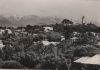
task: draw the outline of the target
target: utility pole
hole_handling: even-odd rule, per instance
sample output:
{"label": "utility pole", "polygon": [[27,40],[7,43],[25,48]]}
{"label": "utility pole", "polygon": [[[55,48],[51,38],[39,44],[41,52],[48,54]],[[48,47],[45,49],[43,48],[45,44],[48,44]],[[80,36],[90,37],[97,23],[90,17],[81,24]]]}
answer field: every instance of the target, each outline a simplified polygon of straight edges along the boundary
{"label": "utility pole", "polygon": [[83,15],[82,20],[82,25],[84,23],[84,19],[85,17]]}
{"label": "utility pole", "polygon": [[66,63],[68,70],[70,70],[71,64],[71,59],[66,59]]}

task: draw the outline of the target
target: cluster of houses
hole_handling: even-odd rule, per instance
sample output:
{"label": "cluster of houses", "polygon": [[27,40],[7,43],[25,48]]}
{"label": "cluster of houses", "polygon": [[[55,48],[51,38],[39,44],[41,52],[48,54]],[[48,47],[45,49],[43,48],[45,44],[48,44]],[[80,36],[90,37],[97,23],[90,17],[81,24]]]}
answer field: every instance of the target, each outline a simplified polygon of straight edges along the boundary
{"label": "cluster of houses", "polygon": [[[2,35],[7,32],[7,34],[11,34],[14,33],[10,30],[12,29],[0,29],[0,35]],[[4,46],[5,48],[5,46],[2,41],[1,39],[0,41],[0,48],[1,50]]]}
{"label": "cluster of houses", "polygon": [[[85,32],[87,33],[83,33],[87,36],[91,35],[92,36],[96,38],[94,39],[100,39],[100,33],[90,32]],[[72,36],[73,35],[71,38],[71,40],[75,41],[75,40],[79,39],[79,37],[83,34],[78,32],[73,32]]]}
{"label": "cluster of houses", "polygon": [[6,31],[8,34],[12,34],[12,30],[10,29],[0,29],[0,35],[5,33]]}
{"label": "cluster of houses", "polygon": [[[73,32],[72,37],[71,36],[70,40],[74,41],[78,40],[80,35],[82,34],[78,32]],[[24,34],[28,34],[29,33],[25,32],[25,29],[15,29],[14,32],[15,35],[18,35],[20,33]],[[4,34],[5,32],[6,30],[8,34],[13,34],[12,30],[10,29],[0,29],[0,35]],[[89,35],[87,34],[92,33],[90,34],[98,39],[100,38],[100,33],[91,32],[87,32],[84,34]],[[44,28],[44,32],[49,32],[53,31],[53,27],[47,26],[42,27]],[[55,44],[54,42],[50,42],[46,40],[47,41],[43,41],[41,42],[45,45],[50,44],[50,43]],[[61,41],[65,40],[65,37],[63,36],[61,36]],[[32,34],[35,35],[39,35],[37,34]]]}

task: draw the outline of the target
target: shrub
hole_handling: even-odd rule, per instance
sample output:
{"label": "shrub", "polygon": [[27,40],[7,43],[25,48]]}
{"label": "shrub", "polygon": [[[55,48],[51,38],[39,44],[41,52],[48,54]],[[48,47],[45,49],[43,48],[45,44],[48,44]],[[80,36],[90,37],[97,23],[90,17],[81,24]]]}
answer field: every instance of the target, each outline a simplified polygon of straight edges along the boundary
{"label": "shrub", "polygon": [[2,68],[7,69],[25,69],[27,67],[25,67],[21,64],[19,62],[13,61],[5,61],[4,66],[3,64]]}

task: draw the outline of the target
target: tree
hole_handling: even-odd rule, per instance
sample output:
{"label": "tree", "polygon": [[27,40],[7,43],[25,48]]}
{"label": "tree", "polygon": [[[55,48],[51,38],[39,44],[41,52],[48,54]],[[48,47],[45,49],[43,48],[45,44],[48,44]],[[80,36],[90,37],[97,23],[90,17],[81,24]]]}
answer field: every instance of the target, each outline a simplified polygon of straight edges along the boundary
{"label": "tree", "polygon": [[47,34],[47,39],[50,41],[58,42],[61,41],[61,34],[57,32],[51,32]]}
{"label": "tree", "polygon": [[10,60],[12,55],[14,52],[14,48],[10,46],[5,46],[3,49],[4,54],[4,58],[2,59],[6,60]]}
{"label": "tree", "polygon": [[97,53],[95,52],[99,50],[100,50],[100,49],[96,48],[96,46],[90,45],[86,45],[82,46],[77,46],[77,47],[74,51],[74,56],[77,57],[88,56],[92,56]]}
{"label": "tree", "polygon": [[61,23],[65,25],[73,24],[73,22],[67,19],[63,19],[63,21]]}

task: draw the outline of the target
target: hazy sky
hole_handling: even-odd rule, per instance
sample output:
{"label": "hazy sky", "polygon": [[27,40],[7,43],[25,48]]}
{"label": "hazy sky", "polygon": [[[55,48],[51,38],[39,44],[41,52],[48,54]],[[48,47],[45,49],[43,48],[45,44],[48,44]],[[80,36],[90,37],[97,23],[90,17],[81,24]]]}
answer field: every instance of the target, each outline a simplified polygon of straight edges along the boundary
{"label": "hazy sky", "polygon": [[7,15],[21,15],[19,16],[28,15],[34,15],[47,16],[51,16],[64,17],[74,20],[80,20],[83,15],[86,17],[86,22],[87,20],[90,21],[99,21],[100,23],[100,1],[98,0],[0,0],[0,14]]}

